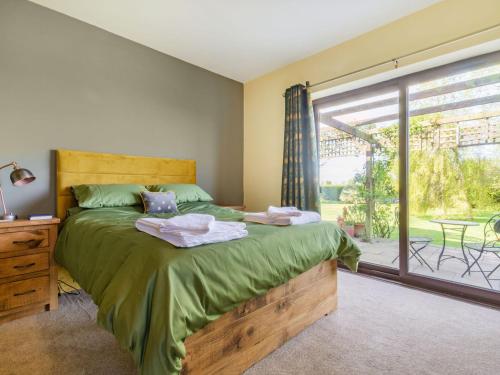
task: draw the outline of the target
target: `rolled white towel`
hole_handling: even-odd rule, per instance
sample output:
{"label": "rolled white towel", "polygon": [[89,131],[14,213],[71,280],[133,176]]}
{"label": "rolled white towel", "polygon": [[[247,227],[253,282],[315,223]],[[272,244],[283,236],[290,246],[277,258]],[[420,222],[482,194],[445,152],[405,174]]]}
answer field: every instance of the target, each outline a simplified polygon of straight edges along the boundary
{"label": "rolled white towel", "polygon": [[271,217],[284,216],[293,217],[297,217],[302,215],[302,211],[299,210],[295,207],[281,207],[269,206],[267,211],[267,215]]}
{"label": "rolled white towel", "polygon": [[274,218],[274,225],[299,225],[311,223],[320,222],[321,221],[321,217],[319,213],[311,211],[302,211],[302,216],[290,217],[283,216]]}
{"label": "rolled white towel", "polygon": [[150,225],[140,220],[136,220],[136,228],[139,230],[168,242],[177,247],[182,247],[184,248],[197,246],[205,244],[223,242],[243,238],[249,235],[245,223],[237,222],[228,222],[216,221],[213,226],[211,232],[204,234],[194,234],[190,232],[174,231],[176,232],[162,232]]}
{"label": "rolled white towel", "polygon": [[168,219],[154,218],[145,218],[138,220],[146,225],[149,225],[161,232],[189,232],[195,234],[205,234],[210,232],[213,228],[215,221],[215,217],[211,215],[191,213],[189,214],[176,216]]}
{"label": "rolled white towel", "polygon": [[310,211],[301,211],[301,216],[277,216],[271,217],[265,212],[250,213],[246,213],[244,217],[244,221],[258,223],[268,225],[276,225],[283,226],[294,225],[298,225],[317,222],[321,221],[321,217],[319,213]]}
{"label": "rolled white towel", "polygon": [[253,213],[245,213],[244,216],[244,221],[251,222],[253,222],[263,224],[273,224],[274,219],[272,217],[268,216],[266,212],[257,212]]}

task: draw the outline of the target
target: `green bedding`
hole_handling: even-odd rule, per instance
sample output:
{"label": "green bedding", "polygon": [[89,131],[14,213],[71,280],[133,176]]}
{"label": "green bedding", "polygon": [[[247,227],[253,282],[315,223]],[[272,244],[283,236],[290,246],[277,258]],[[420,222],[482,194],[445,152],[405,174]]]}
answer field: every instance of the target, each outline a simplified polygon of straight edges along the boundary
{"label": "green bedding", "polygon": [[[122,347],[130,351],[142,374],[154,375],[178,374],[182,366],[181,361],[185,354],[184,339],[204,326],[245,301],[281,284],[325,260],[337,258],[354,271],[361,252],[348,236],[333,223],[325,222],[289,227],[280,227],[248,224],[249,236],[244,239],[180,250],[166,242],[136,230],[134,224],[138,218],[147,216],[136,207],[75,210],[65,223],[56,245],[56,261],[65,267],[99,307],[98,323],[115,335]],[[180,213],[196,212],[211,214],[220,220],[242,220],[241,212],[204,202],[179,204]],[[170,217],[172,214],[163,214],[156,217]]]}

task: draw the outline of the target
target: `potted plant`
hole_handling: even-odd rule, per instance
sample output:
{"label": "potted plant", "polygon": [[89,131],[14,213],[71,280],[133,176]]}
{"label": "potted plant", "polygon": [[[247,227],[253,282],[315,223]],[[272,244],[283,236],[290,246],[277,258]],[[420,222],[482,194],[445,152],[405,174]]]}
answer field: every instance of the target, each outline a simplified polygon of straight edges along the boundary
{"label": "potted plant", "polygon": [[345,228],[346,233],[353,237],[355,236],[354,224],[351,222],[347,222]]}
{"label": "potted plant", "polygon": [[354,230],[354,221],[351,213],[348,207],[343,207],[343,217],[339,218],[338,223],[340,218],[341,220],[341,228],[343,228],[347,234],[353,237],[355,233]]}
{"label": "potted plant", "polygon": [[360,238],[364,236],[365,234],[366,211],[366,204],[354,204],[349,210],[352,218],[353,226],[353,233],[354,237]]}
{"label": "potted plant", "polygon": [[364,236],[365,232],[365,223],[355,223],[353,227],[353,233],[354,237],[359,238]]}

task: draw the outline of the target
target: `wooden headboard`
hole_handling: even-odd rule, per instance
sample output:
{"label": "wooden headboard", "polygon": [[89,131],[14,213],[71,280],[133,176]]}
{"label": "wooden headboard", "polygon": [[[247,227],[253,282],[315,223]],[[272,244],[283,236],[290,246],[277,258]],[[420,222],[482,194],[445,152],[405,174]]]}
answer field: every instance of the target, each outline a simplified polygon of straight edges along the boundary
{"label": "wooden headboard", "polygon": [[140,184],[145,185],[175,183],[196,183],[196,162],[192,160],[181,160],[175,159],[124,155],[66,150],[56,150],[56,167],[57,181],[56,186],[57,208],[57,217],[65,219],[67,209],[77,205],[72,193],[70,186],[84,184]]}

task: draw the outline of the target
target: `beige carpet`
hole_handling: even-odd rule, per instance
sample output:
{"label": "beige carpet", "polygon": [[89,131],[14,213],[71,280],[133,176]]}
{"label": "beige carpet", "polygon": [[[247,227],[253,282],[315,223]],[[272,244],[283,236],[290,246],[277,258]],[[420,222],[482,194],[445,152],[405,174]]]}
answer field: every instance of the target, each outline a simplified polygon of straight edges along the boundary
{"label": "beige carpet", "polygon": [[[244,375],[268,375],[313,374],[317,375],[348,374],[500,374],[500,311],[461,302],[361,276],[341,272],[339,276],[340,305],[337,312],[321,320],[249,370]],[[129,355],[119,349],[113,337],[95,324],[96,309],[87,296],[62,298],[59,310],[0,325],[0,374],[58,374],[124,375],[136,373]]]}

